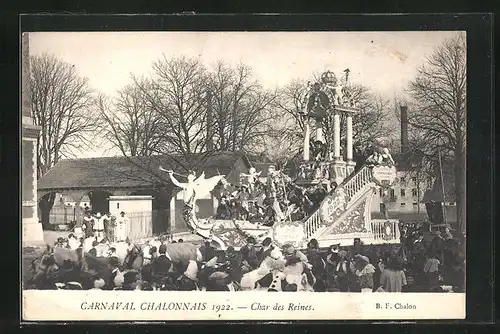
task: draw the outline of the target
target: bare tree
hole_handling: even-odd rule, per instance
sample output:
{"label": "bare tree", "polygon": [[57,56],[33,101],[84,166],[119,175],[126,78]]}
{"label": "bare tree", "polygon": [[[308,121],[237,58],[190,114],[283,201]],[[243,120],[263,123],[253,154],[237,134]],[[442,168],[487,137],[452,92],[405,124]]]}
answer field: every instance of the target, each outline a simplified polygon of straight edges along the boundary
{"label": "bare tree", "polygon": [[466,43],[464,34],[459,34],[447,40],[440,46],[434,52],[418,70],[417,76],[410,84],[410,92],[418,109],[409,115],[409,123],[419,132],[420,142],[419,149],[424,160],[434,164],[438,153],[445,158],[449,157],[453,161],[454,171],[454,181],[458,224],[461,231],[465,231],[465,202],[466,116]]}
{"label": "bare tree", "polygon": [[[31,56],[30,62],[31,107],[35,124],[41,126],[41,131],[37,145],[37,177],[41,177],[63,157],[73,156],[90,145],[89,135],[93,134],[98,126],[94,97],[88,85],[88,79],[80,76],[74,66],[64,62],[49,54],[44,54],[40,56]],[[49,213],[54,201],[55,193],[42,198],[39,203],[42,213],[42,224],[47,225],[49,217]]]}
{"label": "bare tree", "polygon": [[273,117],[269,110],[275,94],[264,90],[258,82],[253,78],[251,68],[243,64],[239,64],[234,68],[219,60],[214,66],[210,74],[210,83],[208,88],[212,95],[211,99],[213,116],[212,121],[214,146],[217,150],[230,151],[239,151],[243,150],[252,151],[259,150],[262,144],[262,138],[267,131],[267,122]]}
{"label": "bare tree", "polygon": [[[103,120],[102,135],[109,140],[114,147],[118,148],[124,156],[149,156],[162,150],[162,145],[166,145],[165,138],[163,134],[164,124],[162,124],[161,119],[145,98],[142,90],[134,84],[125,87],[121,90],[117,92],[117,99],[112,99],[108,98],[103,95],[99,95],[98,100],[98,104],[101,116]],[[149,83],[142,81],[141,86],[145,87]]]}

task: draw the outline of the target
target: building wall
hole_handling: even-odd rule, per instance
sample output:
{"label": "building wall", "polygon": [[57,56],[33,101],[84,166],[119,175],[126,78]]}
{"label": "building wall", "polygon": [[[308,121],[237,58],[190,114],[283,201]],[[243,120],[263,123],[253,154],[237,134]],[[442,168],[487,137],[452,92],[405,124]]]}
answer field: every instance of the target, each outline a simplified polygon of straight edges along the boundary
{"label": "building wall", "polygon": [[[416,213],[426,213],[425,204],[421,203],[424,193],[431,185],[425,180],[418,180],[417,176],[406,171],[398,171],[396,181],[389,190],[389,202],[387,203],[388,211],[393,212]],[[372,213],[376,212],[377,213],[382,212],[381,207],[381,203],[383,203],[382,192],[381,188],[373,197],[371,209]]]}
{"label": "building wall", "polygon": [[127,216],[127,213],[150,212],[151,214],[152,210],[152,196],[110,196],[109,201],[109,209],[111,214],[117,216],[123,211]]}
{"label": "building wall", "polygon": [[29,61],[29,37],[28,33],[23,33],[22,37],[21,48],[21,113],[22,123],[21,128],[22,132],[21,157],[21,169],[22,187],[21,191],[22,205],[21,211],[22,219],[22,245],[38,245],[43,244],[43,233],[41,224],[38,220],[37,203],[37,141],[40,130],[40,127],[34,125],[30,103],[30,91],[29,78],[30,74]]}

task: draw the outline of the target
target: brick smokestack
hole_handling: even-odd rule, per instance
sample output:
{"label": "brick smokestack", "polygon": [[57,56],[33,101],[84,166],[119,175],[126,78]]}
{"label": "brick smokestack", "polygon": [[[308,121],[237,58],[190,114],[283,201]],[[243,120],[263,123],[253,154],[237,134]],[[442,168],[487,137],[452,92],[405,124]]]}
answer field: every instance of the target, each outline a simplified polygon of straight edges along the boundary
{"label": "brick smokestack", "polygon": [[401,152],[403,155],[407,153],[409,148],[408,129],[408,119],[407,106],[400,106],[401,132]]}

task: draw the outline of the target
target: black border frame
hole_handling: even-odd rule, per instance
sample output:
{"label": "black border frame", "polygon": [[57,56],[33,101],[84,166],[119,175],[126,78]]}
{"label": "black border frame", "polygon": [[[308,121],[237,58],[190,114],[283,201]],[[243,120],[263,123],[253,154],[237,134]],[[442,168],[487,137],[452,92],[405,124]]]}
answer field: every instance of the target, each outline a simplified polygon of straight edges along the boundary
{"label": "black border frame", "polygon": [[[468,225],[467,261],[467,321],[452,321],[452,323],[488,323],[494,320],[494,275],[493,271],[494,213],[494,155],[493,68],[493,18],[491,14],[316,14],[293,14],[259,15],[252,14],[146,15],[35,15],[19,16],[19,22],[9,16],[4,23],[10,28],[16,26],[22,31],[160,31],[167,30],[190,31],[242,31],[246,30],[259,31],[277,30],[284,31],[305,31],[309,30],[338,31],[348,30],[357,31],[450,30],[467,30],[468,54],[468,107],[467,208]],[[13,176],[7,179],[6,189],[15,189],[18,196],[19,164],[19,135],[20,113],[9,111],[2,119],[1,123],[4,147],[1,151],[2,168]],[[10,50],[4,62],[9,80],[4,93],[11,104],[4,110],[19,110],[19,86],[11,84],[19,78],[19,46],[20,30],[6,38],[2,51]],[[277,323],[309,324],[346,323],[341,321],[281,321]],[[18,208],[18,197],[11,194],[4,200],[6,208]],[[11,211],[2,216],[7,220],[20,221],[19,212]],[[178,325],[192,325],[192,322],[167,321],[160,324]],[[103,325],[103,322],[78,322],[77,325]],[[450,321],[430,320],[416,323],[450,323]],[[218,326],[222,322],[196,322]],[[256,321],[236,321],[231,323],[263,323]],[[348,323],[374,323],[369,321],[354,321]],[[11,305],[19,305],[19,296]],[[22,325],[31,327],[33,323],[25,323]],[[18,254],[16,266],[18,267],[20,259]],[[57,323],[46,322],[51,327]],[[383,320],[375,323],[387,323]]]}

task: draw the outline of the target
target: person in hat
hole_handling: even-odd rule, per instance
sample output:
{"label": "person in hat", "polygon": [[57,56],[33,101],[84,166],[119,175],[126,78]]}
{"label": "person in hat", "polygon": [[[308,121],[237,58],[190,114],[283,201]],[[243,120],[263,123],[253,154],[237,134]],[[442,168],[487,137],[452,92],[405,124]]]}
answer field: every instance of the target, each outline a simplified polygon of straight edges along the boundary
{"label": "person in hat", "polygon": [[354,238],[353,246],[351,248],[349,257],[352,259],[357,255],[364,255],[364,246],[360,238]]}
{"label": "person in hat", "polygon": [[312,271],[312,265],[307,262],[307,257],[303,253],[298,250],[291,244],[283,245],[283,252],[285,260],[285,265],[284,270],[285,276],[285,287],[282,291],[293,291],[286,287],[286,285],[296,284],[296,291],[314,291],[313,287],[316,283],[316,279]]}
{"label": "person in hat", "polygon": [[266,237],[262,242],[262,249],[257,253],[258,257],[261,262],[267,257],[271,254],[270,253],[276,248],[272,245],[272,240],[270,237]]}
{"label": "person in hat", "polygon": [[240,253],[235,251],[234,247],[230,246],[226,249],[225,256],[226,260],[228,263],[228,267],[227,271],[230,275],[231,281],[236,282],[240,282],[242,275],[242,271],[241,267],[242,261],[242,257]]}
{"label": "person in hat", "polygon": [[333,291],[334,285],[335,269],[339,260],[339,248],[340,244],[331,244],[325,256],[325,261],[326,283],[326,291]]}
{"label": "person in hat", "polygon": [[326,269],[325,271],[326,264],[321,255],[319,251],[319,245],[317,239],[311,239],[307,246],[307,257],[308,261],[312,266],[312,272],[316,279],[316,283],[313,287],[315,292],[324,292],[326,289],[325,283],[326,277]]}
{"label": "person in hat", "polygon": [[381,272],[379,285],[383,290],[385,292],[402,292],[403,288],[407,283],[406,277],[401,260],[395,256],[391,256],[388,261],[387,266],[384,267]]}
{"label": "person in hat", "polygon": [[369,261],[368,257],[359,254],[355,256],[354,261],[355,273],[358,280],[361,292],[373,292],[374,286],[373,276],[375,273],[375,268]]}
{"label": "person in hat", "polygon": [[219,206],[218,204],[216,215],[216,219],[225,220],[227,220],[231,218],[231,213],[229,203],[227,197],[224,195],[222,195],[220,201]]}
{"label": "person in hat", "polygon": [[244,272],[248,272],[254,270],[258,267],[260,263],[259,259],[257,255],[257,249],[256,245],[257,243],[254,237],[249,237],[248,236],[246,245],[243,246],[240,250],[244,267]]}
{"label": "person in hat", "polygon": [[282,248],[283,254],[286,260],[293,258],[297,258],[298,259],[302,262],[308,264],[308,260],[306,255],[299,250],[298,250],[291,244],[285,244]]}
{"label": "person in hat", "polygon": [[167,276],[172,264],[170,259],[166,255],[167,250],[166,245],[159,245],[159,256],[153,260],[151,267],[151,271],[153,279],[155,283],[159,284],[163,278]]}
{"label": "person in hat", "polygon": [[335,268],[334,273],[334,284],[335,290],[342,292],[349,292],[349,266],[347,258],[347,251],[343,250],[339,250],[338,255],[338,261]]}
{"label": "person in hat", "polygon": [[103,278],[106,283],[103,289],[106,290],[112,290],[116,287],[116,283],[115,281],[117,277],[120,273],[119,269],[120,265],[118,258],[112,257],[107,260],[109,261],[108,262],[107,269],[101,272],[101,274]]}
{"label": "person in hat", "polygon": [[201,246],[200,246],[199,250],[202,255],[202,262],[206,262],[205,263],[209,261],[215,256],[216,250],[211,244],[212,243],[212,239],[208,238],[209,239],[205,239],[204,244]]}
{"label": "person in hat", "polygon": [[236,291],[236,287],[232,283],[230,279],[230,275],[228,273],[220,271],[216,271],[209,276],[206,288],[206,291]]}
{"label": "person in hat", "polygon": [[281,251],[277,247],[271,251],[269,256],[264,259],[257,269],[251,271],[245,274],[241,279],[241,288],[245,290],[251,290],[257,287],[269,287],[272,281],[272,277],[279,271],[284,272],[285,260]]}

